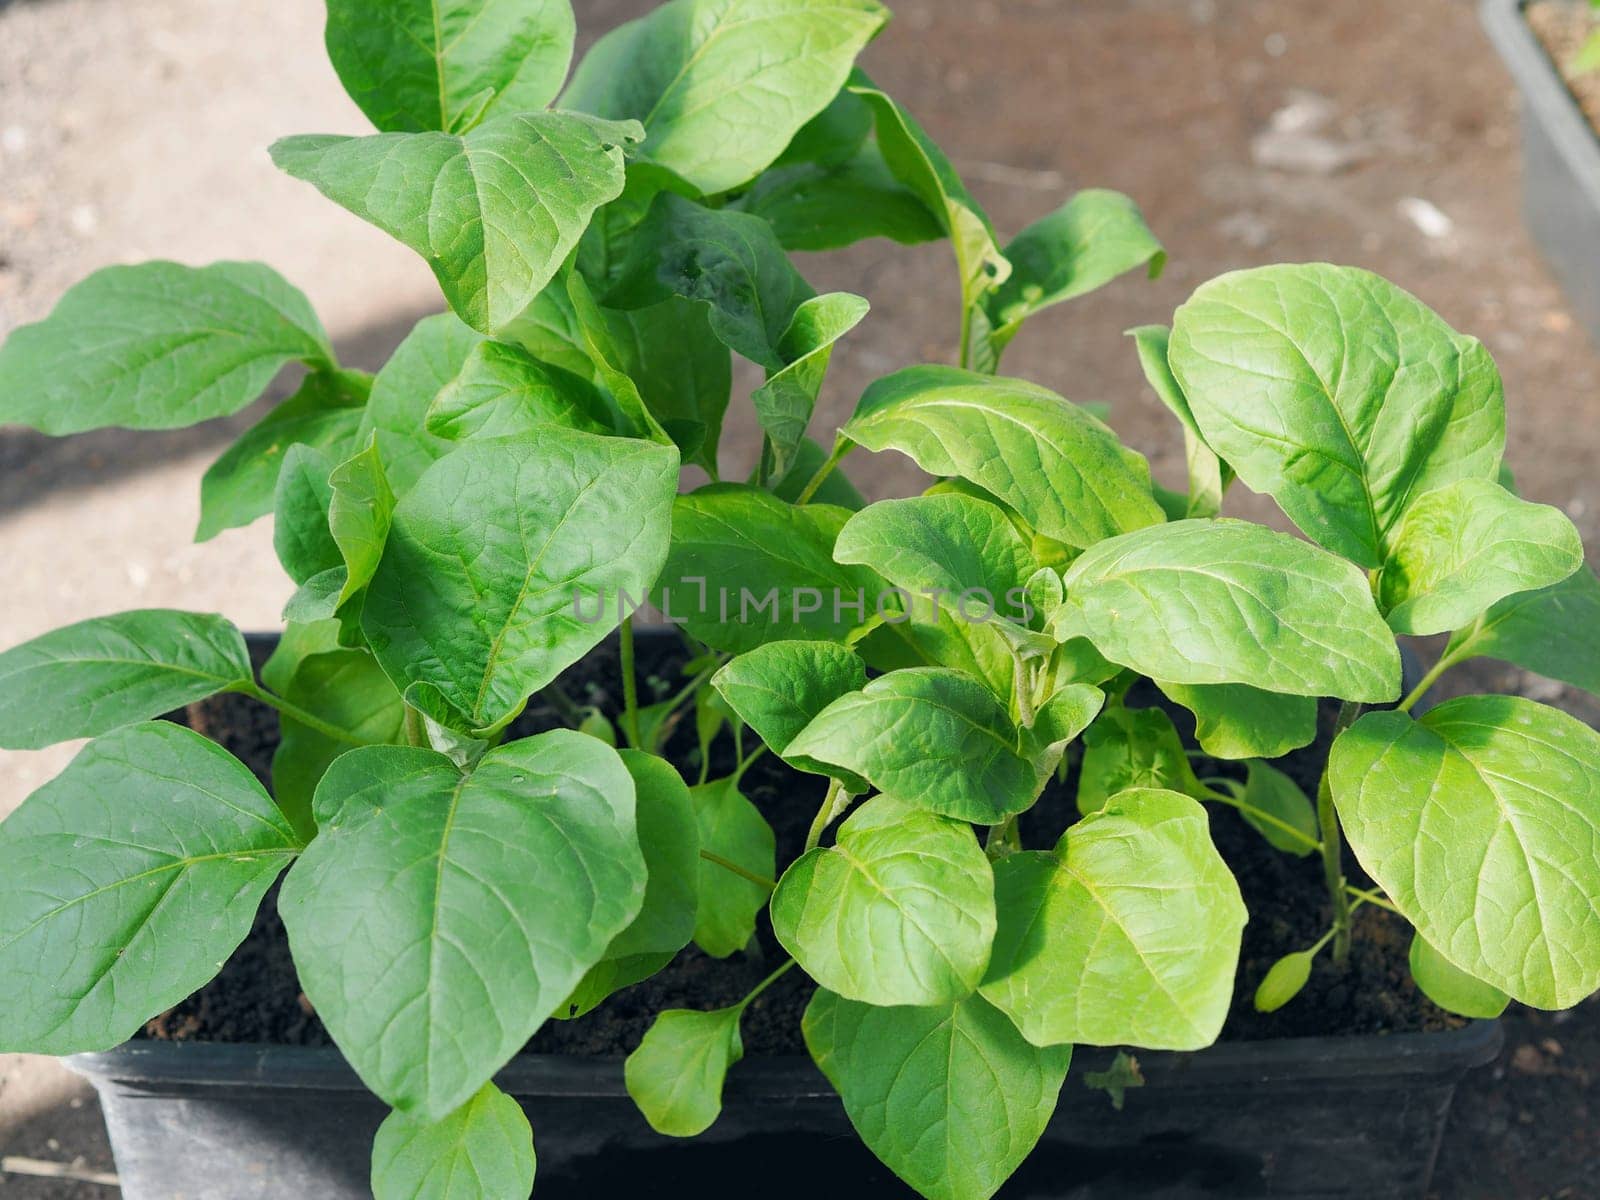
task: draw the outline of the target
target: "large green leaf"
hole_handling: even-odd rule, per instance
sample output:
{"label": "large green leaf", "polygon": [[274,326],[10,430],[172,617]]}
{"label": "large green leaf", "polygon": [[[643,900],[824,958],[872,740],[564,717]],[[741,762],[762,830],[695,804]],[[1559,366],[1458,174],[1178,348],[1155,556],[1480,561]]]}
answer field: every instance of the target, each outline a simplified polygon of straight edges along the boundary
{"label": "large green leaf", "polygon": [[829,704],[786,748],[785,756],[809,758],[854,772],[883,792],[910,805],[959,820],[993,824],[1031,805],[1056,764],[1023,738],[1002,701],[976,678],[945,668],[914,668],[891,672]]}
{"label": "large green leaf", "polygon": [[1464,479],[1423,495],[1411,505],[1400,523],[1382,573],[1379,594],[1391,627],[1401,633],[1428,635],[1462,628],[1504,597],[1559,583],[1583,565],[1583,543],[1573,524],[1559,509],[1522,500],[1490,479]]}
{"label": "large green leaf", "polygon": [[943,222],[932,214],[917,194],[896,179],[875,144],[867,144],[842,163],[803,161],[772,168],[762,174],[738,203],[739,209],[767,220],[782,246],[791,251],[822,251],[844,247],[869,238],[884,237],[906,245],[938,239],[945,234]]}
{"label": "large green leaf", "polygon": [[553,423],[597,433],[614,432],[614,424],[606,404],[591,380],[543,363],[523,349],[502,342],[481,341],[467,355],[458,374],[437,393],[427,411],[426,427],[435,436],[454,441],[474,436],[491,437],[525,433],[539,425]]}
{"label": "large green leaf", "polygon": [[628,1056],[624,1070],[627,1090],[652,1128],[660,1133],[676,1137],[694,1137],[708,1129],[721,1113],[723,1084],[728,1070],[744,1056],[739,1024],[744,1010],[743,1004],[712,1011],[671,1009],[660,1012],[635,1051]]}
{"label": "large green leaf", "polygon": [[45,320],[15,329],[0,349],[0,424],[22,424],[56,436],[104,427],[171,429],[234,413],[256,399],[285,363],[299,360],[315,368],[336,369],[328,338],[305,297],[271,269],[259,263],[221,262],[202,268],[157,261],[102,269],[68,290]]}
{"label": "large green leaf", "polygon": [[1215,1040],[1228,1013],[1246,910],[1234,878],[1212,844],[1207,816],[1197,801],[1166,789],[1131,789],[1069,829],[1053,852],[1025,852],[1007,856],[995,865],[999,929],[982,994],[1014,1020],[1024,1036],[1035,1044],[1131,1045],[1154,1049],[1199,1050]]}
{"label": "large green leaf", "polygon": [[410,747],[362,747],[338,758],[316,792],[317,837],[285,880],[279,903],[303,988],[346,1057],[373,1091],[402,1112],[437,1121],[471,1098],[525,1043],[640,910],[647,872],[635,829],[634,783],[615,752],[594,738],[560,729],[493,749],[467,775],[435,751]]}
{"label": "large green leaf", "polygon": [[975,990],[987,965],[995,928],[992,869],[970,826],[881,795],[861,807],[840,826],[834,847],[811,849],[786,870],[770,903],[774,934],[813,980],[844,997],[875,1005],[935,1005],[956,1001]]}
{"label": "large green leaf", "polygon": [[391,1113],[379,1128],[373,1146],[371,1182],[374,1200],[482,1200],[486,1197],[522,1198],[528,1196],[535,1177],[535,1158],[531,1127],[519,1103],[488,1082],[464,1105],[435,1123],[399,1112]]}
{"label": "large green leaf", "polygon": [[604,122],[568,113],[541,112],[499,117],[459,136],[443,133],[388,133],[356,138],[330,135],[304,135],[281,140],[270,147],[274,162],[287,173],[313,184],[325,195],[412,248],[428,262],[453,310],[469,325],[491,335],[512,326],[525,315],[577,243],[595,210],[623,190],[623,150],[642,136],[636,124]]}
{"label": "large green leaf", "polygon": [[846,80],[855,56],[883,25],[888,12],[873,0],[672,0],[645,17],[621,26],[600,39],[583,59],[560,103],[607,118],[636,118],[648,136],[642,153],[652,162],[669,169],[708,195],[726,191],[749,181],[779,156],[796,132],[829,104]]}
{"label": "large green leaf", "polygon": [[1157,681],[1157,686],[1170,700],[1188,709],[1196,719],[1195,739],[1207,756],[1222,759],[1276,758],[1313,742],[1317,731],[1317,700],[1314,696],[1288,695],[1267,691],[1244,684],[1180,684]]}
{"label": "large green leaf", "polygon": [[351,736],[344,741],[286,716],[280,717],[281,739],[273,755],[271,767],[272,787],[276,802],[307,840],[314,834],[313,799],[317,785],[333,761],[356,744],[397,744],[404,741],[405,703],[370,653],[360,650],[340,649],[310,655],[301,660],[281,692],[287,700]]}
{"label": "large green leaf", "polygon": [[708,486],[678,498],[672,510],[672,546],[666,565],[660,574],[657,603],[665,614],[711,648],[739,653],[774,639],[842,640],[871,614],[880,582],[871,571],[834,562],[833,543],[850,513],[827,505],[793,506],[758,488],[727,484]]}
{"label": "large green leaf", "polygon": [[782,755],[787,746],[821,710],[844,694],[861,689],[867,683],[864,665],[854,652],[836,643],[808,641],[779,641],[759,646],[731,660],[712,677],[711,684],[733,710],[773,752]]}
{"label": "large green leaf", "polygon": [[1192,684],[1242,683],[1276,692],[1383,703],[1399,695],[1400,663],[1396,642],[1373,602],[1366,575],[1352,564],[1293,537],[1246,522],[1226,519],[1191,519],[1112,538],[1086,551],[1063,574],[1067,599],[1051,620],[1058,638],[1085,637],[1108,659],[1165,682]]}
{"label": "large green leaf", "polygon": [[26,800],[0,827],[0,971],[7,981],[0,993],[0,1050],[60,1054],[108,1049],[131,1036],[142,1024],[207,983],[250,930],[261,896],[300,847],[296,834],[248,769],[213,743],[184,727],[157,721],[124,729],[91,742],[65,771]]}
{"label": "large green leaf", "polygon": [[426,416],[438,393],[460,373],[474,347],[484,339],[451,313],[442,313],[419,320],[375,378],[357,437],[363,445],[374,435],[389,484],[397,495],[403,496],[432,462],[454,448],[453,444],[427,432]]}
{"label": "large green leaf", "polygon": [[[738,777],[730,777],[689,789],[700,834],[700,848],[738,866],[749,875],[768,881],[776,874],[775,839],[771,826],[740,790]],[[769,889],[714,861],[702,858],[699,864],[698,912],[693,941],[709,954],[721,959],[745,948],[754,934],[757,915],[767,904]]]}
{"label": "large green leaf", "polygon": [[1100,189],[1081,190],[1054,212],[1026,227],[1003,251],[1012,268],[1010,274],[983,302],[992,331],[989,335],[996,360],[1029,317],[1043,309],[1081,296],[1136,268],[1147,267],[1151,278],[1158,276],[1165,262],[1165,250],[1149,229],[1136,204],[1122,193]]}
{"label": "large green leaf", "polygon": [[603,437],[552,426],[522,437],[472,440],[431,467],[397,506],[381,562],[369,585],[361,625],[381,664],[402,691],[414,683],[427,684],[478,730],[495,730],[520,711],[528,696],[547,684],[616,627],[624,594],[639,601],[654,580],[665,558],[678,463],[676,450],[647,442]]}
{"label": "large green leaf", "polygon": [[1417,299],[1377,276],[1354,268],[1302,263],[1228,273],[1203,285],[1175,314],[1168,358],[1205,440],[1253,490],[1270,494],[1309,538],[1369,569],[1383,565],[1400,517],[1419,496],[1461,478],[1493,478],[1504,446],[1504,400],[1498,372],[1480,342],[1455,332]]}
{"label": "large green leaf", "polygon": [[201,482],[201,513],[195,541],[205,541],[228,528],[246,525],[272,510],[277,478],[287,449],[298,442],[312,445],[340,458],[351,448],[371,385],[371,378],[356,372],[316,370],[308,374],[297,391],[249,429],[208,468]]}
{"label": "large green leaf", "polygon": [[769,440],[771,459],[766,465],[772,474],[781,476],[790,469],[801,446],[828,368],[834,343],[858,324],[870,307],[865,299],[850,293],[840,292],[813,297],[799,305],[777,347],[778,357],[786,366],[769,374],[767,381],[750,396],[759,422]]}
{"label": "large green leaf", "polygon": [[329,0],[326,39],[328,55],[347,92],[378,129],[385,131],[460,131],[485,117],[543,109],[555,96],[565,79],[573,48],[575,21],[569,0]]}
{"label": "large green leaf", "polygon": [[919,198],[951,240],[960,279],[963,311],[977,310],[984,293],[1007,278],[1012,268],[999,249],[996,235],[985,212],[968,191],[945,155],[910,114],[858,70],[851,77],[850,90],[868,104],[874,115],[877,145],[891,173]]}
{"label": "large green leaf", "polygon": [[898,450],[934,476],[958,475],[981,487],[1017,511],[1039,533],[1081,549],[1114,535],[1163,522],[1165,516],[1151,494],[1146,460],[1121,445],[1113,432],[1101,421],[1057,395],[1025,381],[992,377],[949,367],[926,365],[904,369],[871,384],[841,433],[871,451]]}
{"label": "large green leaf", "polygon": [[1070,1061],[1070,1046],[1038,1048],[1025,1041],[1008,1019],[977,994],[943,1007],[887,1008],[864,1005],[819,989],[807,1008],[802,1029],[812,1056],[842,1098],[848,1116],[865,1143],[894,1172],[929,1200],[987,1200],[1032,1150],[1053,1113]]}
{"label": "large green leaf", "polygon": [[1346,834],[1360,863],[1427,942],[1455,966],[1525,1003],[1544,1008],[1570,1007],[1600,987],[1600,756],[1600,735],[1569,715],[1522,698],[1471,695],[1448,701],[1416,720],[1395,711],[1365,715],[1335,742],[1329,768],[1334,799]]}
{"label": "large green leaf", "polygon": [[150,608],[90,619],[49,632],[0,654],[0,748],[35,749],[74,738],[92,737],[153,717],[254,679],[243,637],[232,623],[218,615]]}
{"label": "large green leaf", "polygon": [[656,304],[676,296],[707,305],[712,331],[735,352],[773,372],[787,364],[780,348],[800,306],[816,294],[794,267],[765,221],[746,213],[708,208],[667,191],[659,194],[633,237],[618,279],[604,299],[612,308],[633,309]]}
{"label": "large green leaf", "polygon": [[1201,799],[1205,793],[1192,768],[1182,742],[1169,716],[1159,708],[1128,709],[1117,705],[1103,713],[1084,731],[1082,756],[1076,801],[1079,812],[1086,815],[1101,811],[1113,797],[1128,789],[1166,789]]}
{"label": "large green leaf", "polygon": [[1446,651],[1456,662],[1482,656],[1503,660],[1522,668],[1600,695],[1600,584],[1591,568],[1583,566],[1562,582],[1543,589],[1517,594],[1500,601],[1475,622],[1453,636]]}
{"label": "large green leaf", "polygon": [[1184,515],[1191,517],[1215,516],[1220,512],[1224,496],[1234,477],[1233,469],[1219,459],[1216,453],[1207,445],[1180,386],[1172,372],[1169,362],[1170,331],[1165,326],[1149,325],[1127,331],[1134,339],[1141,367],[1152,389],[1165,406],[1179,419],[1184,431],[1188,487]]}

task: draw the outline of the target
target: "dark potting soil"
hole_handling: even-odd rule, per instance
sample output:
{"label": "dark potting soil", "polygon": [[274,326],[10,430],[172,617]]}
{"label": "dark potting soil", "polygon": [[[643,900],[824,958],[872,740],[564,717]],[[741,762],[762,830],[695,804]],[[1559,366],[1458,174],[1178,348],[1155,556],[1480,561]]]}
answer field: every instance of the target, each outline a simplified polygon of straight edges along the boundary
{"label": "dark potting soil", "polygon": [[[1233,1005],[1222,1040],[1407,1032],[1457,1027],[1463,1022],[1433,1006],[1415,990],[1406,964],[1410,933],[1401,919],[1370,905],[1358,910],[1349,968],[1340,972],[1324,951],[1305,990],[1279,1012],[1260,1015],[1251,1005],[1255,988],[1273,961],[1316,942],[1330,923],[1319,858],[1296,858],[1274,850],[1231,809],[1209,805],[1214,841],[1236,876],[1250,914],[1244,937]],[[299,989],[272,889],[249,935],[213,982],[146,1026],[145,1036],[161,1039],[323,1045],[332,1041]],[[764,918],[749,950],[717,961],[691,945],[663,972],[610,998],[595,1011],[575,1021],[549,1020],[528,1045],[533,1052],[587,1056],[623,1055],[635,1048],[657,1013],[666,1008],[710,1009],[737,1002],[784,958]],[[744,791],[774,827],[780,866],[797,857],[824,789],[820,779],[793,771],[770,754],[759,758],[743,778]],[[191,707],[186,720],[242,759],[265,781],[277,737],[276,716],[245,696],[222,696]],[[799,1021],[814,985],[792,970],[750,1005],[741,1028],[747,1055],[804,1053]],[[562,677],[561,686],[571,698],[613,714],[621,708],[615,644],[606,643]],[[1025,846],[1051,846],[1075,816],[1075,770],[1051,786],[1020,823]],[[642,639],[638,657],[642,704],[665,698],[682,686],[684,654],[674,643]],[[693,781],[701,768],[691,719],[671,731],[666,754]],[[1314,796],[1323,750],[1312,748],[1277,764]],[[524,737],[563,723],[537,696],[509,734]],[[732,739],[724,732],[713,745],[709,778],[724,776],[734,767]],[[1153,690],[1129,696],[1134,706],[1163,703],[1187,738],[1193,729],[1187,713],[1167,707]],[[1200,760],[1198,774],[1240,774],[1236,764]],[[1352,859],[1345,868],[1352,879],[1366,882]],[[1325,747],[1333,717],[1329,710],[1319,745]]]}

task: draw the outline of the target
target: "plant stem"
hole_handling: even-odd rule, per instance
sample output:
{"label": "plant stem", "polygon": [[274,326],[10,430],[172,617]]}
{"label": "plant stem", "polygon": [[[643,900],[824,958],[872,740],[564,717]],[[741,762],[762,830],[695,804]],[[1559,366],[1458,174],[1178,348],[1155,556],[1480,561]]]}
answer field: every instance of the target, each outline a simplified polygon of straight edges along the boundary
{"label": "plant stem", "polygon": [[624,699],[624,729],[631,747],[641,750],[640,740],[637,683],[635,671],[634,634],[631,615],[621,622],[619,634],[620,654],[620,666]]}
{"label": "plant stem", "polygon": [[764,755],[768,749],[765,745],[759,745],[746,757],[740,757],[732,774],[735,786],[750,766]]}
{"label": "plant stem", "polygon": [[1395,905],[1386,898],[1374,891],[1367,889],[1363,889],[1347,884],[1346,891],[1357,900],[1351,907],[1352,914],[1362,903],[1369,903],[1395,914],[1403,916]]}
{"label": "plant stem", "polygon": [[[1333,914],[1334,949],[1333,954],[1335,965],[1342,967],[1347,963],[1350,949],[1350,905],[1342,870],[1342,839],[1332,795],[1330,774],[1325,767],[1319,786],[1317,809],[1322,842],[1321,848],[1326,886],[1328,890]],[[1346,701],[1341,704],[1334,732],[1335,739],[1355,721],[1360,705]]]}
{"label": "plant stem", "polygon": [[804,850],[808,852],[819,844],[820,839],[828,824],[837,816],[842,797],[843,803],[848,804],[849,797],[843,793],[841,781],[835,778],[830,780],[828,789],[807,834]]}
{"label": "plant stem", "polygon": [[264,703],[278,711],[281,715],[335,740],[355,745],[363,744],[362,739],[352,732],[324,720],[295,704],[251,682],[239,686],[233,690]]}
{"label": "plant stem", "polygon": [[989,827],[984,847],[986,855],[993,862],[1022,849],[1017,817],[1013,815],[1000,823]]}
{"label": "plant stem", "polygon": [[747,1007],[763,992],[796,965],[796,960],[790,958],[756,985],[737,1005],[741,1010]]}
{"label": "plant stem", "polygon": [[803,505],[809,502],[831,473],[854,447],[854,443],[837,434],[829,456],[818,469],[802,490],[795,501],[796,505]]}
{"label": "plant stem", "polygon": [[1322,842],[1310,836],[1279,818],[1247,802],[1237,795],[1230,795],[1217,789],[1215,785],[1219,784],[1236,787],[1236,781],[1220,777],[1207,777],[1199,781],[1206,786],[1209,798],[1233,808],[1275,828],[1294,838],[1312,850],[1322,849]]}
{"label": "plant stem", "polygon": [[1447,649],[1441,657],[1410,692],[1395,707],[1398,712],[1408,713],[1412,708],[1431,688],[1437,681],[1456,662]]}
{"label": "plant stem", "polygon": [[550,706],[570,727],[577,728],[583,723],[584,715],[580,708],[557,682],[550,682],[540,694]]}
{"label": "plant stem", "polygon": [[776,882],[749,871],[735,863],[711,851],[701,849],[698,854],[703,859],[725,869],[738,876],[770,892],[776,889]]}

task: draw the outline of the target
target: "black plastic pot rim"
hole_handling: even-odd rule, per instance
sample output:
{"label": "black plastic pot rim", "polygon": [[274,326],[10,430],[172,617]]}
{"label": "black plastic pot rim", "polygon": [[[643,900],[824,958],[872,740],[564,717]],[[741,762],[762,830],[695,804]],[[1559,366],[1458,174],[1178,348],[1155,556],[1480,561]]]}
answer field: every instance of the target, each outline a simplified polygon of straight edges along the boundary
{"label": "black plastic pot rim", "polygon": [[1482,0],[1480,11],[1482,21],[1523,96],[1578,181],[1591,205],[1600,210],[1600,140],[1542,44],[1538,40],[1524,15],[1526,0]]}
{"label": "black plastic pot rim", "polygon": [[[1457,1074],[1496,1057],[1504,1035],[1498,1020],[1479,1020],[1452,1031],[1222,1043],[1197,1053],[1141,1052],[1137,1055],[1147,1087],[1204,1090],[1245,1080],[1262,1085],[1319,1086],[1379,1076],[1395,1078]],[[339,1092],[366,1090],[335,1048],[209,1043],[131,1041],[109,1051],[66,1057],[67,1066],[92,1080],[112,1080],[154,1092],[212,1086]],[[537,1055],[518,1055],[495,1077],[510,1095],[579,1098],[618,1098],[626,1095],[620,1058]],[[726,1101],[831,1097],[835,1092],[810,1060],[799,1055],[746,1059],[729,1077]],[[1079,1058],[1109,1059],[1110,1050],[1081,1050]]]}

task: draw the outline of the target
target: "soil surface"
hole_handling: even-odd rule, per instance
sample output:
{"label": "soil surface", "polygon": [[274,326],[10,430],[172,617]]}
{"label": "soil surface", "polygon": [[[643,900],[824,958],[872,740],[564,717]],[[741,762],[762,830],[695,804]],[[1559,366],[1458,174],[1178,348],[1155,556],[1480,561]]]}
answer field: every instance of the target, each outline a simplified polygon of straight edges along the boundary
{"label": "soil surface", "polygon": [[[1457,1027],[1461,1021],[1440,1011],[1417,992],[1406,967],[1410,933],[1402,920],[1374,906],[1360,909],[1348,969],[1338,970],[1325,950],[1305,991],[1275,1014],[1256,1013],[1251,998],[1264,973],[1283,955],[1313,945],[1331,921],[1318,858],[1277,852],[1229,808],[1213,805],[1213,840],[1238,879],[1251,919],[1246,927],[1232,1011],[1222,1036],[1224,1040],[1423,1031]],[[298,987],[273,894],[264,905],[251,935],[211,984],[147,1025],[146,1035],[163,1039],[326,1044],[330,1039]],[[528,1046],[537,1053],[623,1056],[636,1047],[658,1012],[668,1008],[712,1009],[736,1002],[785,958],[763,914],[754,945],[720,962],[691,946],[661,973],[612,997],[580,1020],[548,1022]],[[744,790],[775,829],[780,869],[798,857],[823,789],[820,779],[794,771],[768,753],[744,775]],[[219,741],[266,779],[277,728],[271,710],[245,697],[227,696],[190,706],[188,722]],[[742,1030],[747,1055],[805,1053],[799,1020],[813,985],[793,971],[753,1002]],[[615,720],[621,707],[613,641],[563,675],[566,694],[598,707]],[[1075,771],[1051,783],[1021,828],[1026,848],[1046,848],[1075,820]],[[675,693],[685,678],[686,653],[675,638],[641,640],[639,660],[645,703]],[[1283,769],[1313,795],[1326,754],[1327,728],[1317,743],[1280,761]],[[699,748],[687,721],[672,731],[666,753],[690,781],[699,776]],[[536,700],[512,728],[513,738],[560,725],[555,712]],[[725,730],[711,745],[710,779],[728,775],[734,764],[732,738]],[[1196,759],[1197,775],[1238,774],[1235,764]],[[1129,697],[1135,707],[1160,702],[1152,688]],[[1164,704],[1184,730],[1187,715]],[[1346,867],[1352,878],[1365,883],[1352,859]]]}
{"label": "soil surface", "polygon": [[1600,133],[1600,65],[1581,72],[1575,70],[1575,61],[1592,36],[1600,35],[1600,14],[1588,4],[1567,0],[1538,0],[1525,8],[1526,18],[1592,125]]}

